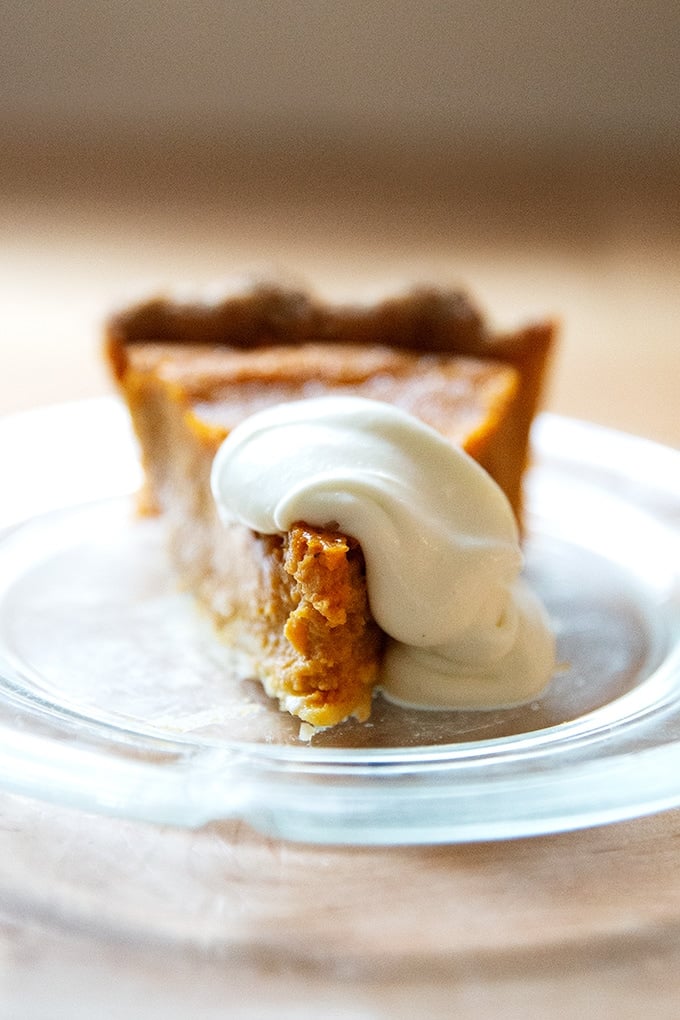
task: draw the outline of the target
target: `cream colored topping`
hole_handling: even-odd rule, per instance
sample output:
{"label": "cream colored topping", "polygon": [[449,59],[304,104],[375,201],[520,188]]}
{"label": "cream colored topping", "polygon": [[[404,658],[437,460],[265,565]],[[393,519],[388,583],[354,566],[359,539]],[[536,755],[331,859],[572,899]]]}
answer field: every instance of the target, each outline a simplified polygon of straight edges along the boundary
{"label": "cream colored topping", "polygon": [[397,702],[423,708],[489,708],[514,704],[534,697],[546,684],[554,668],[554,641],[544,609],[520,577],[522,561],[515,518],[503,492],[479,465],[424,423],[391,405],[355,397],[329,397],[276,405],[250,417],[231,432],[215,457],[211,486],[223,521],[238,521],[264,534],[284,533],[300,520],[317,527],[333,526],[360,541],[366,562],[368,595],[374,619],[390,638],[380,679],[385,696]]}

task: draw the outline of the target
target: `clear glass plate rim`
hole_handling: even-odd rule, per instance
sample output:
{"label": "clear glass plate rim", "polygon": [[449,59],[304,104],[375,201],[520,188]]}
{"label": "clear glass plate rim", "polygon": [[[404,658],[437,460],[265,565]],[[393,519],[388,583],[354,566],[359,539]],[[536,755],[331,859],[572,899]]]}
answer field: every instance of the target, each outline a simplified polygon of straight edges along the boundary
{"label": "clear glass plate rim", "polygon": [[[537,462],[548,456],[577,468],[584,466],[615,476],[625,474],[634,451],[633,461],[644,465],[643,484],[680,503],[680,452],[653,442],[603,427],[544,414],[534,428],[534,449]],[[391,771],[420,764],[428,772],[463,760],[470,766],[477,760],[488,766],[491,762],[488,745],[498,745],[498,740],[432,748],[378,749],[369,753],[357,748],[349,761],[345,749],[262,747],[232,745],[228,750],[238,759],[260,760],[267,772],[273,767],[292,779],[299,768],[309,776],[330,766],[341,774],[347,769],[370,767],[370,774],[383,773],[383,765]],[[129,461],[134,449],[125,433],[123,415],[115,397],[92,400],[40,410],[44,420],[65,415],[79,419],[103,416],[107,428],[120,431],[120,439],[126,450],[109,480],[96,479],[92,501],[128,494],[133,489],[139,468]],[[680,803],[680,784],[678,780],[677,789],[638,789],[635,804],[628,807],[620,803],[609,808],[609,821],[645,812],[645,802],[650,811]],[[190,741],[170,739],[167,748],[185,754],[188,764],[201,762],[199,772],[224,757],[209,747],[201,754]],[[499,763],[515,758],[518,747],[546,743],[545,731],[504,739]],[[680,659],[677,646],[661,665],[661,688],[680,673]],[[32,421],[30,412],[0,420],[0,459],[4,435],[12,435],[13,426]],[[598,762],[560,764],[560,782],[567,781],[571,769],[582,775]],[[552,831],[578,824],[579,811],[574,805],[567,813],[572,822],[552,820]],[[680,743],[674,742],[667,747],[653,749],[660,752],[667,751],[668,763],[680,758]],[[524,831],[544,831],[547,821],[532,822],[525,820]],[[474,832],[494,829],[493,819],[473,826]],[[596,712],[606,729],[609,705]],[[165,736],[149,733],[142,736],[165,744]],[[572,732],[584,729],[581,720],[576,720]],[[141,736],[136,731],[129,731],[133,742]],[[646,683],[660,681],[655,673]],[[604,804],[600,815],[606,819],[607,810]],[[609,758],[609,766],[615,765],[615,755]],[[448,829],[453,832],[457,825],[452,822]],[[502,829],[505,823],[496,821]]]}

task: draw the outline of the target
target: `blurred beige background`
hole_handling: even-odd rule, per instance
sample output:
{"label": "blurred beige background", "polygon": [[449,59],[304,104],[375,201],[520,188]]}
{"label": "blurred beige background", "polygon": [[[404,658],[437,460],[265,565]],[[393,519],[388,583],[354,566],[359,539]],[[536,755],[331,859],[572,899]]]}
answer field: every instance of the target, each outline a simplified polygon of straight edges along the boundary
{"label": "blurred beige background", "polygon": [[179,282],[209,283],[235,271],[268,268],[308,278],[316,287],[345,297],[413,278],[462,283],[475,293],[492,317],[504,323],[550,312],[562,317],[563,339],[548,403],[551,409],[680,444],[676,391],[680,372],[680,75],[680,4],[665,0],[556,4],[524,2],[390,4],[383,2],[164,2],[91,4],[81,0],[48,3],[8,0],[0,16],[0,412],[106,392],[109,386],[98,359],[99,326],[108,309],[132,295]]}

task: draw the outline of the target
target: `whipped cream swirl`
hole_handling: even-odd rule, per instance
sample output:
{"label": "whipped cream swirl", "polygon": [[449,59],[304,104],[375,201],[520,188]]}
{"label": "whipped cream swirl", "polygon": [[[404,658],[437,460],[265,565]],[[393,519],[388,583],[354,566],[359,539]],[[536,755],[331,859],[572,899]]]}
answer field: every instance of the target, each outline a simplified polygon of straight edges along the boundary
{"label": "whipped cream swirl", "polygon": [[392,405],[356,397],[334,396],[281,404],[253,415],[234,429],[218,451],[212,470],[212,490],[222,520],[239,522],[262,534],[286,533],[297,521],[320,527],[331,526],[359,540],[365,558],[369,603],[377,624],[389,637],[380,680],[384,695],[397,703],[422,708],[496,708],[528,701],[547,684],[555,665],[554,639],[544,608],[520,576],[523,562],[514,514],[502,490],[474,460],[419,420]]}

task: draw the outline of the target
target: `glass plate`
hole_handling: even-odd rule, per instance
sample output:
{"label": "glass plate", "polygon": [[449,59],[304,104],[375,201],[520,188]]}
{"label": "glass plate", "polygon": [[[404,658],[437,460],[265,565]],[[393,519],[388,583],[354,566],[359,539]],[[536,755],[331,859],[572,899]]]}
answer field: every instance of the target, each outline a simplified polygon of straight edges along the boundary
{"label": "glass plate", "polygon": [[104,399],[34,411],[0,421],[0,465],[3,481],[0,545],[0,790],[65,807],[140,821],[193,827],[224,820],[245,821],[265,834],[318,843],[387,845],[488,840],[557,832],[643,815],[680,805],[680,453],[630,436],[548,415],[534,429],[535,464],[528,476],[527,573],[548,606],[557,634],[560,669],[543,697],[519,709],[489,712],[420,712],[400,710],[378,698],[369,724],[349,723],[301,742],[298,722],[279,712],[174,583],[166,562],[161,521],[135,519],[133,495],[141,476],[125,412],[116,400]]}

